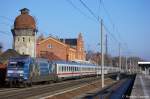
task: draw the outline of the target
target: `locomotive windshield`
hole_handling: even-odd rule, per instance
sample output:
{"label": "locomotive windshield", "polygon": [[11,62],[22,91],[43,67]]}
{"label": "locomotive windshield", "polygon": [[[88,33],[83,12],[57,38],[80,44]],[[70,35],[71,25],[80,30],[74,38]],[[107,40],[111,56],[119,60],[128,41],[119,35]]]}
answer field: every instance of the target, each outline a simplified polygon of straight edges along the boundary
{"label": "locomotive windshield", "polygon": [[23,68],[25,63],[23,62],[18,62],[17,65],[18,67],[22,67]]}
{"label": "locomotive windshield", "polygon": [[23,62],[10,62],[9,67],[16,67],[23,68],[23,67],[25,63]]}

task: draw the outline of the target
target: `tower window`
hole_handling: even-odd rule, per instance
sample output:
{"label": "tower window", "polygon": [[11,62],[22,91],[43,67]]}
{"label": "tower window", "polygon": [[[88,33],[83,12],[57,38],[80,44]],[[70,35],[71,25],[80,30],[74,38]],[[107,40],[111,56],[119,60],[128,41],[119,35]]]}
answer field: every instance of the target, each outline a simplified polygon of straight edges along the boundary
{"label": "tower window", "polygon": [[23,36],[23,41],[24,43],[25,39]]}
{"label": "tower window", "polygon": [[29,41],[30,43],[30,39],[29,37]]}
{"label": "tower window", "polygon": [[52,48],[52,45],[50,44],[48,44],[48,48]]}
{"label": "tower window", "polygon": [[18,40],[19,42],[19,37]]}

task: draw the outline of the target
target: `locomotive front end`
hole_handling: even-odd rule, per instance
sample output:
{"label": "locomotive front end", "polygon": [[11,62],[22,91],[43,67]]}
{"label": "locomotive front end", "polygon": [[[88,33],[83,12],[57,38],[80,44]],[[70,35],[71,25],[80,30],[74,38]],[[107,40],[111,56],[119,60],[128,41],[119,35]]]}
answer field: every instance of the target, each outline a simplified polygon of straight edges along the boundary
{"label": "locomotive front end", "polygon": [[19,58],[11,58],[9,61],[7,68],[7,81],[11,86],[12,84],[15,85],[26,82],[28,80],[29,76],[29,71],[28,60]]}

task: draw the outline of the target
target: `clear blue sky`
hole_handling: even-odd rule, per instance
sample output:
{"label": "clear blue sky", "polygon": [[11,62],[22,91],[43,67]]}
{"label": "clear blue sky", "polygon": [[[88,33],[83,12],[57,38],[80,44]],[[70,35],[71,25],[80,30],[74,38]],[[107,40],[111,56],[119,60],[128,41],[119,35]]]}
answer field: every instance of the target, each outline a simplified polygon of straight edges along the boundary
{"label": "clear blue sky", "polygon": [[[82,31],[85,42],[86,49],[98,51],[100,49],[98,45],[100,40],[100,36],[99,32],[100,26],[97,22],[93,21],[94,17],[88,12],[78,0],[71,0],[81,11],[85,13],[88,17],[86,17],[68,3],[67,0],[1,0],[0,7],[0,31],[7,32],[4,34],[0,32],[0,42],[2,42],[4,46],[4,50],[9,49],[7,48],[12,48],[12,41],[11,28],[16,17],[20,14],[19,10],[25,7],[29,9],[31,15],[36,17],[37,21],[37,26],[39,30],[39,34],[43,32],[46,37],[50,34],[60,37],[68,38],[71,37],[77,37],[78,33]],[[149,44],[150,40],[150,15],[149,11],[150,7],[150,0],[103,0],[104,5],[109,14],[109,16],[105,11],[103,7],[99,7],[99,0],[83,0],[88,6],[97,16],[100,15],[103,19],[105,24],[109,30],[122,44],[122,55],[133,55],[142,57],[142,58],[150,60],[150,48]],[[108,42],[109,52],[113,55],[118,55],[118,44],[114,41],[108,33]],[[123,44],[125,43],[127,44],[128,48]],[[115,25],[113,29],[112,23]],[[106,30],[103,31],[106,33]],[[110,18],[108,18],[111,17],[111,21]]]}

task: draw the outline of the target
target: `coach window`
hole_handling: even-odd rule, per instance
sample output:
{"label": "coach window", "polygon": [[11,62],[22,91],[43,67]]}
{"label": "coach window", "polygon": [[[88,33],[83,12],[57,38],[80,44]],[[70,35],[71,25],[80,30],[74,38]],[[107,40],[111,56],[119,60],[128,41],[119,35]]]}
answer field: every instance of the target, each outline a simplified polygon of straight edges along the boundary
{"label": "coach window", "polygon": [[62,70],[64,73],[64,67],[62,65]]}
{"label": "coach window", "polygon": [[23,36],[23,41],[24,43],[25,39]]}
{"label": "coach window", "polygon": [[64,71],[64,67],[62,65],[62,73]]}
{"label": "coach window", "polygon": [[71,67],[69,67],[69,71],[71,71]]}
{"label": "coach window", "polygon": [[67,67],[67,71],[69,71],[68,65]]}

